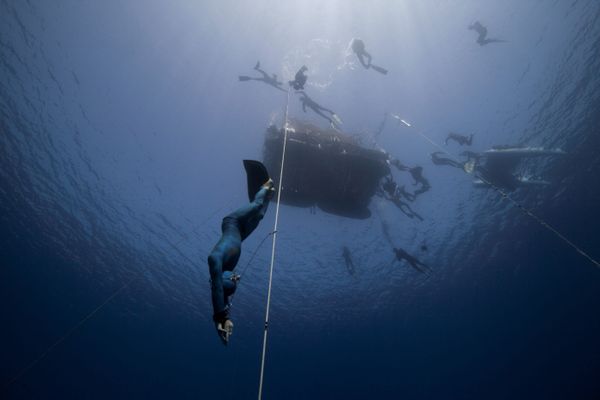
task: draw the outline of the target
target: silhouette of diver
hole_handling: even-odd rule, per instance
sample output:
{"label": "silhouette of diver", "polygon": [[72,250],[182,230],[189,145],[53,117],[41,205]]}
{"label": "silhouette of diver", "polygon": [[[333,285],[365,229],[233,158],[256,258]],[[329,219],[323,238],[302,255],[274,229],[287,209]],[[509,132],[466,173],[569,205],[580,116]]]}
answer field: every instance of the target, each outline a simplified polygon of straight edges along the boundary
{"label": "silhouette of diver", "polygon": [[394,248],[393,250],[396,256],[396,260],[400,262],[404,260],[408,262],[410,266],[420,272],[425,274],[429,274],[430,269],[427,265],[423,263],[413,256],[409,254],[401,248]]}
{"label": "silhouette of diver", "polygon": [[452,140],[456,141],[459,145],[463,146],[465,144],[469,146],[472,145],[472,141],[474,135],[472,134],[468,136],[450,132],[446,138],[445,140],[445,144],[448,145],[448,140]]}
{"label": "silhouette of diver", "polygon": [[306,66],[302,66],[298,71],[295,76],[295,78],[293,81],[289,81],[289,84],[296,90],[303,90],[305,85],[307,81],[307,77],[305,73],[308,69]]}
{"label": "silhouette of diver", "polygon": [[415,197],[419,195],[428,191],[431,187],[427,179],[422,176],[423,168],[420,166],[415,166],[417,167],[409,168],[408,170],[415,182],[413,185],[421,184],[421,188],[420,188],[413,193]]}
{"label": "silhouette of diver", "polygon": [[[354,38],[351,43],[351,47],[353,51],[357,56],[360,62],[366,70],[370,68],[384,75],[389,72],[385,69],[376,65],[372,64],[372,56],[366,51],[364,42],[360,39]],[[369,60],[365,62],[365,58]]]}
{"label": "silhouette of diver", "polygon": [[239,278],[233,271],[237,264],[241,253],[241,244],[256,228],[266,213],[269,202],[274,192],[274,186],[264,165],[257,161],[245,160],[244,165],[246,169],[248,181],[248,193],[252,200],[249,204],[238,209],[225,217],[221,223],[222,236],[212,250],[208,258],[208,262],[211,281],[211,293],[213,309],[213,319],[219,336],[226,346],[233,331],[233,323],[229,317],[230,300],[236,289]]}
{"label": "silhouette of diver", "polygon": [[351,257],[351,254],[349,250],[346,246],[343,246],[342,251],[342,256],[343,256],[346,267],[350,275],[353,275],[355,272],[355,267],[353,261]]}
{"label": "silhouette of diver", "polygon": [[497,43],[502,42],[506,42],[505,40],[499,39],[487,39],[487,28],[482,25],[479,21],[477,21],[467,27],[469,28],[467,29],[476,31],[479,34],[477,39],[477,43],[481,46],[488,45],[486,44],[497,42]]}
{"label": "silhouette of diver", "polygon": [[423,221],[423,219],[419,214],[412,210],[408,203],[402,201],[402,195],[405,195],[410,202],[415,199],[414,195],[407,193],[404,189],[404,187],[400,188],[398,186],[389,175],[381,186],[383,197],[392,202],[403,213],[411,219],[415,217],[421,221]]}
{"label": "silhouette of diver", "polygon": [[258,61],[254,68],[264,76],[261,78],[256,78],[245,76],[239,76],[239,81],[247,81],[252,80],[265,82],[267,84],[281,91],[286,92],[286,90],[282,88],[283,82],[279,82],[277,79],[277,75],[273,73],[270,77],[264,70],[260,69],[260,61]]}
{"label": "silhouette of diver", "polygon": [[[322,106],[317,103],[312,99],[303,91],[298,92],[301,96],[300,100],[302,103],[302,108],[305,113],[307,107],[317,114],[321,116],[330,122],[331,126],[334,127],[341,122],[339,118],[333,111]],[[322,111],[329,113],[332,117],[325,115]]]}
{"label": "silhouette of diver", "polygon": [[440,156],[445,153],[438,151],[438,152],[434,152],[430,154],[432,162],[436,165],[447,165],[462,169],[464,169],[464,163],[458,162],[448,158]]}

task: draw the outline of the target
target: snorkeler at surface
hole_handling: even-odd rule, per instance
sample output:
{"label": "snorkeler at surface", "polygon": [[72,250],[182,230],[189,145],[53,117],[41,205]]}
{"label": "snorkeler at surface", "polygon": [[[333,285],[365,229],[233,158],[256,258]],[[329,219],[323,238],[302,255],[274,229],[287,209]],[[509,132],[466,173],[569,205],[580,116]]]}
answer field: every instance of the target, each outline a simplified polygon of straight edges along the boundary
{"label": "snorkeler at surface", "polygon": [[365,69],[372,69],[384,75],[389,72],[385,69],[376,65],[372,64],[372,56],[366,51],[364,42],[360,39],[354,38],[351,43],[351,47],[353,51],[357,56],[360,62]]}
{"label": "snorkeler at surface", "polygon": [[355,273],[355,267],[353,261],[351,257],[351,254],[349,250],[346,246],[343,246],[342,251],[342,255],[344,259],[345,264],[349,274],[352,275]]}
{"label": "snorkeler at surface", "polygon": [[394,248],[393,250],[396,256],[396,260],[400,262],[404,260],[408,262],[411,267],[422,273],[429,274],[430,268],[426,265],[413,256],[409,254],[401,248]]}
{"label": "snorkeler at surface", "polygon": [[[302,104],[302,108],[305,113],[307,107],[330,122],[330,126],[334,127],[337,125],[341,124],[341,121],[337,115],[331,110],[321,106],[312,99],[303,91],[297,92],[301,95],[300,100]],[[331,117],[325,115],[322,111],[329,113]]]}
{"label": "snorkeler at surface", "polygon": [[260,69],[260,62],[258,61],[254,68],[264,76],[261,78],[256,78],[245,76],[239,76],[239,81],[248,81],[252,80],[265,82],[267,84],[274,87],[279,90],[286,92],[286,90],[282,88],[283,82],[279,82],[277,79],[277,75],[273,73],[270,77],[264,70]]}
{"label": "snorkeler at surface", "polygon": [[230,300],[236,289],[239,278],[233,271],[237,264],[241,253],[241,244],[256,228],[266,213],[269,202],[274,193],[274,186],[264,165],[258,161],[244,160],[244,165],[247,174],[248,188],[248,193],[251,202],[228,215],[221,221],[222,236],[212,250],[208,258],[208,262],[211,281],[211,290],[213,309],[213,320],[216,326],[217,332],[223,343],[227,344],[233,330],[233,323],[229,316]]}
{"label": "snorkeler at surface", "polygon": [[452,140],[456,141],[459,145],[463,146],[465,144],[469,146],[472,145],[472,141],[474,135],[472,134],[468,136],[450,132],[447,136],[445,140],[445,144],[448,145],[448,140]]}
{"label": "snorkeler at surface", "polygon": [[497,42],[497,43],[502,42],[506,42],[505,40],[497,39],[487,39],[487,28],[482,25],[479,21],[477,21],[467,27],[469,28],[467,29],[476,31],[478,34],[477,43],[481,46],[488,45],[486,44]]}
{"label": "snorkeler at surface", "polygon": [[295,78],[293,81],[289,81],[289,84],[296,90],[303,90],[305,85],[307,81],[307,75],[304,73],[309,69],[305,66],[302,66],[298,71],[295,76]]}

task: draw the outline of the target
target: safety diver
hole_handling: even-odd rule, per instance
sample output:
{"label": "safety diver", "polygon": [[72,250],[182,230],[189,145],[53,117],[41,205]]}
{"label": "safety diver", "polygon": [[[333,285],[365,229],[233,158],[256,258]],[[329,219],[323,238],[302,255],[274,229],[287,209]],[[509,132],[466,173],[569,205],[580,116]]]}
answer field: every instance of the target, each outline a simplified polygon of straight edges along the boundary
{"label": "safety diver", "polygon": [[372,56],[366,51],[364,42],[360,39],[354,38],[351,43],[351,47],[353,51],[357,56],[360,62],[365,69],[372,69],[384,75],[388,73],[386,69],[376,65],[372,64]]}
{"label": "safety diver", "polygon": [[304,73],[309,69],[305,66],[302,66],[297,72],[293,81],[289,81],[289,84],[296,90],[303,90],[305,85],[307,81],[307,75]]}
{"label": "safety diver", "polygon": [[490,43],[501,42],[506,42],[505,40],[499,39],[487,39],[487,32],[488,32],[487,28],[482,25],[479,21],[477,21],[467,27],[469,28],[467,29],[476,31],[478,34],[477,42],[481,47]]}
{"label": "safety diver", "polygon": [[408,264],[416,270],[422,273],[429,274],[430,268],[415,257],[411,255],[401,248],[394,248],[393,250],[396,256],[396,260],[400,262],[404,260],[408,262]]}
{"label": "safety diver", "polygon": [[350,251],[347,246],[343,246],[342,251],[342,255],[344,259],[345,264],[349,274],[352,275],[355,273],[355,268],[351,255]]}
{"label": "safety diver", "polygon": [[448,140],[453,140],[457,142],[460,146],[466,145],[471,146],[472,144],[473,139],[474,135],[472,134],[468,136],[459,134],[458,133],[450,132],[447,136],[445,140],[445,144],[448,145]]}
{"label": "safety diver", "polygon": [[[307,107],[314,111],[317,114],[329,121],[331,126],[334,127],[337,125],[341,124],[341,121],[335,112],[320,105],[312,99],[303,91],[297,92],[301,95],[300,99],[302,106],[303,112],[307,112]],[[330,117],[324,114],[323,111],[328,113],[332,116]]]}
{"label": "safety diver", "polygon": [[263,70],[260,67],[260,61],[258,61],[255,66],[254,69],[261,73],[263,76],[260,78],[256,78],[245,76],[239,76],[239,81],[248,81],[252,80],[265,82],[267,84],[281,91],[286,92],[286,90],[282,88],[283,82],[279,82],[276,74],[273,74],[270,76]]}

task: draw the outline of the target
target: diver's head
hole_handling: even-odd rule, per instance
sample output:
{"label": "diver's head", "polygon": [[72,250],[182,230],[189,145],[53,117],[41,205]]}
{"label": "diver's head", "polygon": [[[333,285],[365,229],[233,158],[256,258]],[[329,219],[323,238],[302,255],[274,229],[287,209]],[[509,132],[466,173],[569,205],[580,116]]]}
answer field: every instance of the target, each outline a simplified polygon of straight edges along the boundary
{"label": "diver's head", "polygon": [[225,271],[222,275],[223,286],[224,292],[226,296],[230,296],[234,294],[237,287],[237,284],[240,278],[240,276],[231,271]]}

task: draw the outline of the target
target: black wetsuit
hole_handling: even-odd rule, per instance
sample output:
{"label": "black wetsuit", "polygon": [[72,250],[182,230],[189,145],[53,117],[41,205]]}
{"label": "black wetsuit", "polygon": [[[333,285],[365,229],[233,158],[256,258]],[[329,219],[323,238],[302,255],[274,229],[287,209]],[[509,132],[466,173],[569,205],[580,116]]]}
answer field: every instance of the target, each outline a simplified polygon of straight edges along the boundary
{"label": "black wetsuit", "polygon": [[[366,51],[364,42],[359,39],[353,39],[351,47],[353,51],[357,56],[360,62],[366,69],[370,68],[372,58],[370,54]],[[366,57],[369,61],[364,61]]]}
{"label": "black wetsuit", "polygon": [[460,145],[468,145],[468,146],[472,145],[473,135],[472,134],[468,136],[450,132],[447,136],[445,140],[445,144],[447,145],[449,140],[453,140],[457,142]]}
{"label": "black wetsuit", "polygon": [[476,22],[469,26],[468,29],[473,30],[475,30],[478,34],[477,43],[481,46],[488,45],[486,44],[497,42],[504,42],[504,40],[498,39],[488,39],[487,36],[488,31],[486,27],[483,26],[480,22],[476,21]]}
{"label": "black wetsuit", "polygon": [[290,81],[290,85],[296,90],[303,90],[305,85],[307,81],[307,76],[303,73],[308,69],[304,66],[296,73],[294,81]]}
{"label": "black wetsuit", "polygon": [[300,100],[302,103],[302,108],[305,113],[307,107],[314,111],[317,114],[328,120],[330,124],[334,124],[333,119],[323,113],[322,111],[329,113],[333,116],[335,113],[331,110],[321,106],[309,97],[304,92],[300,92],[301,96]]}
{"label": "black wetsuit", "polygon": [[349,274],[353,275],[355,272],[355,267],[353,261],[351,257],[351,254],[349,250],[345,245],[343,248],[342,255],[344,259],[346,267],[349,273]]}
{"label": "black wetsuit", "polygon": [[252,202],[228,215],[221,222],[222,236],[212,250],[208,258],[209,270],[211,278],[211,288],[213,308],[214,314],[212,319],[216,322],[222,322],[228,318],[228,299],[225,293],[223,282],[223,271],[232,271],[236,266],[241,253],[241,243],[254,231],[265,214],[269,203],[269,188],[263,187],[256,194]]}
{"label": "black wetsuit", "polygon": [[413,256],[409,254],[404,250],[400,248],[394,248],[395,255],[398,261],[406,260],[412,267],[422,273],[427,273],[429,267],[423,263]]}
{"label": "black wetsuit", "polygon": [[421,188],[420,188],[414,192],[414,195],[417,196],[428,191],[431,187],[427,179],[422,176],[423,167],[417,166],[416,167],[410,168],[409,171],[411,175],[415,181],[414,185],[421,184]]}
{"label": "black wetsuit", "polygon": [[442,152],[435,152],[430,154],[432,162],[437,165],[447,165],[462,169],[463,169],[464,165],[463,163],[458,162],[451,159],[447,158],[441,156]]}

